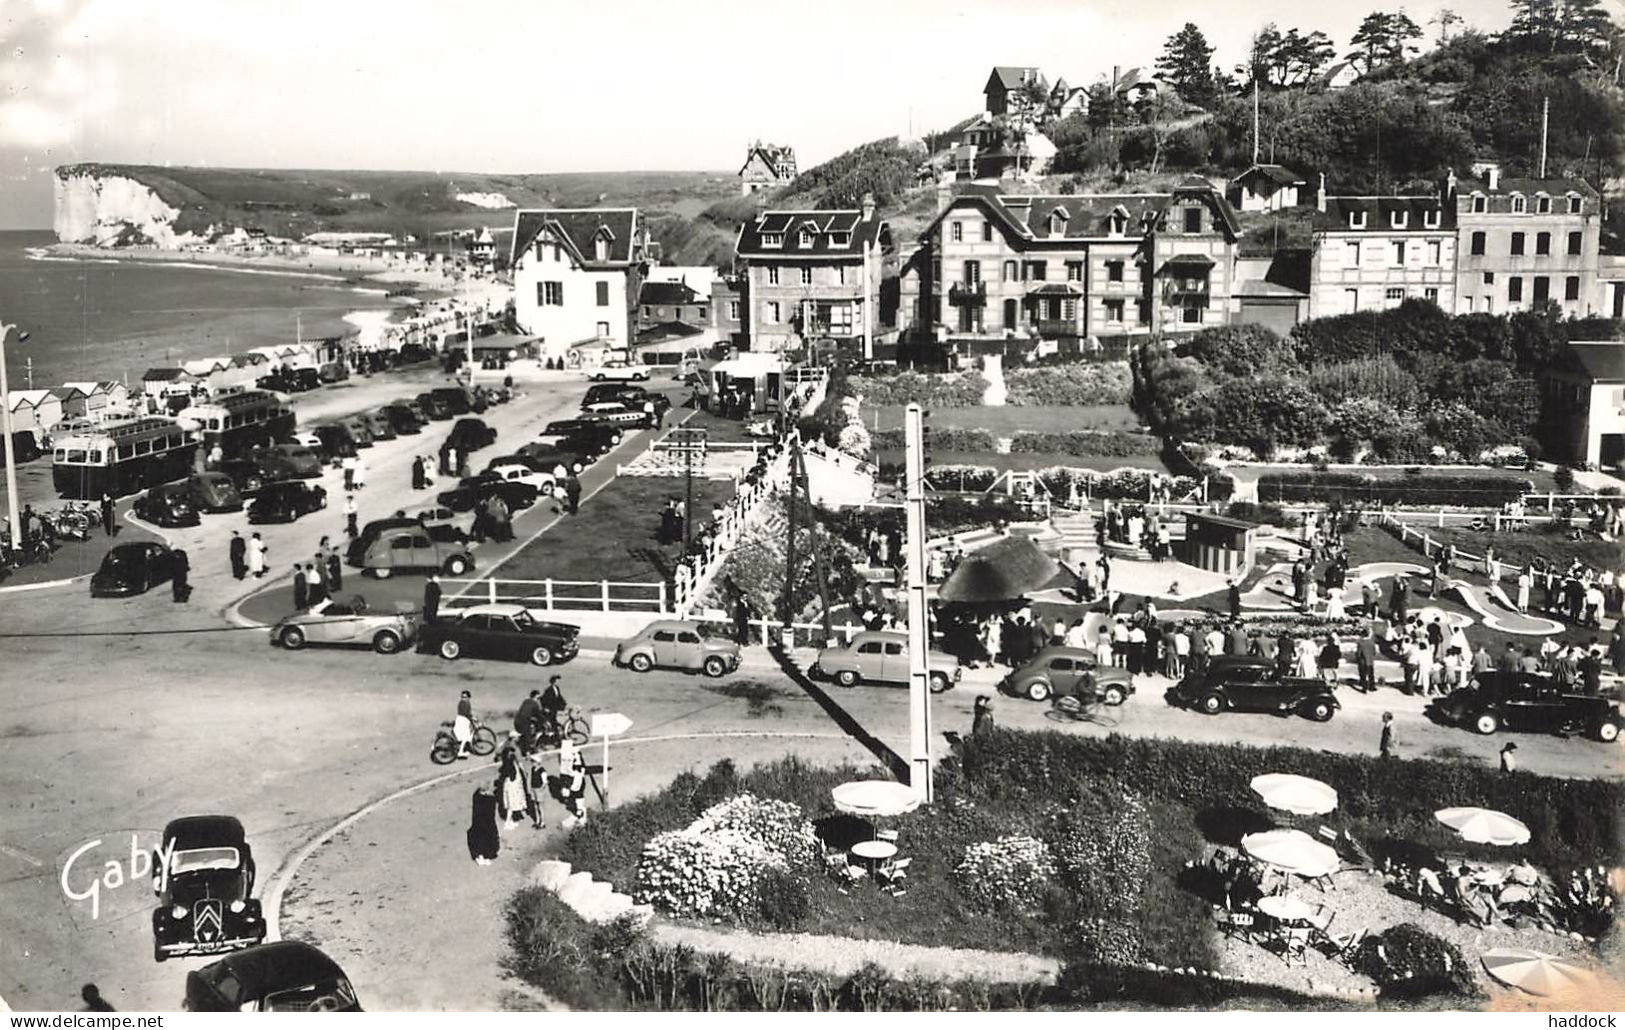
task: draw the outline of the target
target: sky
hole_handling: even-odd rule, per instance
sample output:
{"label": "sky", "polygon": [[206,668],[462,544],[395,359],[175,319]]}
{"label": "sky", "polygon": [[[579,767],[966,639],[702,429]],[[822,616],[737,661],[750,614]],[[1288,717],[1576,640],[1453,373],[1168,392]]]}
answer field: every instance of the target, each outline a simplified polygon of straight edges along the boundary
{"label": "sky", "polygon": [[[803,170],[866,140],[946,128],[981,109],[981,90],[993,64],[1034,65],[1084,86],[1120,67],[1152,66],[1166,38],[1189,20],[1203,29],[1224,68],[1243,61],[1249,36],[1264,23],[1328,32],[1341,50],[1366,12],[1400,7],[1380,0],[1305,8],[1302,0],[998,0],[978,4],[951,0],[686,0],[0,0],[0,229],[50,227],[52,166],[82,161],[247,167],[400,169],[510,173],[656,169],[737,170],[750,139],[793,145]],[[1435,40],[1434,15],[1447,7],[1486,32],[1502,29],[1511,17],[1505,0],[1423,0],[1402,7]]]}

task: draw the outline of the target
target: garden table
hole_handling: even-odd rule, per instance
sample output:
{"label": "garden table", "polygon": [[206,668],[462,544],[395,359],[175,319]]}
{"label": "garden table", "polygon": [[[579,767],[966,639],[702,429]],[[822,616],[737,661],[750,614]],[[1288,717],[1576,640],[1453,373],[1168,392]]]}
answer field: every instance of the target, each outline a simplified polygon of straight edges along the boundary
{"label": "garden table", "polygon": [[1297,898],[1286,895],[1273,895],[1260,899],[1257,906],[1260,911],[1282,922],[1300,922],[1307,921],[1314,911],[1308,904]]}
{"label": "garden table", "polygon": [[850,848],[851,855],[872,865],[895,856],[897,852],[897,846],[891,842],[880,840],[871,840],[857,843]]}

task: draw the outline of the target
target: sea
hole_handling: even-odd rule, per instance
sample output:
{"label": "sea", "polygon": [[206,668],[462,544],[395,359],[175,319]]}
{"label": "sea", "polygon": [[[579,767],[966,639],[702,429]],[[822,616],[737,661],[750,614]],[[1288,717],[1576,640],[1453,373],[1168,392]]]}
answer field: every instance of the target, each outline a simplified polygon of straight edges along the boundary
{"label": "sea", "polygon": [[19,343],[17,332],[6,342],[10,389],[51,388],[67,381],[116,379],[137,385],[146,369],[266,346],[341,334],[352,327],[343,320],[345,313],[389,308],[377,289],[360,288],[333,276],[267,269],[236,270],[142,261],[112,254],[88,258],[44,256],[40,250],[55,242],[54,232],[4,231],[0,233],[0,322],[16,325],[29,338]]}

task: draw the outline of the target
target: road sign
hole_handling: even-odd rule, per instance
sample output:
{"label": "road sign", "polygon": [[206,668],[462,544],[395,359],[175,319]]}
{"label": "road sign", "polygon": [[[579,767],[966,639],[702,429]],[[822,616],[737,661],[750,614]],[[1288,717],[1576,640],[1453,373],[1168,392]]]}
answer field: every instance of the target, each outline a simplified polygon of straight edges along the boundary
{"label": "road sign", "polygon": [[619,735],[632,727],[632,721],[622,713],[600,713],[591,715],[589,732],[592,737],[603,737]]}

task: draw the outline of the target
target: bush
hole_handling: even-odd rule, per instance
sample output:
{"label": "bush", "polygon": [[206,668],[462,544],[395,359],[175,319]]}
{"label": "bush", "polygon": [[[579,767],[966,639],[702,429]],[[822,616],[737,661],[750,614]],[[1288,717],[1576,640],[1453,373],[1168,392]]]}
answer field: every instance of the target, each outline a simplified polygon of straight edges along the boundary
{"label": "bush", "polygon": [[1074,432],[1049,433],[1027,432],[1017,433],[1011,440],[1010,449],[1012,453],[1051,453],[1081,456],[1119,457],[1154,456],[1161,452],[1162,442],[1151,434],[1122,431],[1110,432]]}
{"label": "bush", "polygon": [[1476,996],[1478,992],[1472,974],[1459,950],[1451,943],[1413,924],[1405,923],[1390,928],[1379,935],[1367,937],[1356,950],[1351,962],[1352,968],[1374,980],[1384,995],[1401,998],[1418,998],[1436,994]]}
{"label": "bush", "polygon": [[1106,362],[1038,369],[1019,369],[1007,371],[1005,375],[1009,404],[1029,406],[1081,406],[1123,404],[1128,402],[1132,391],[1132,377],[1129,366],[1126,362]]}
{"label": "bush", "polygon": [[1342,502],[1348,504],[1431,505],[1494,507],[1519,499],[1534,488],[1530,480],[1513,474],[1465,475],[1442,472],[1408,475],[1402,478],[1381,477],[1351,472],[1270,471],[1260,475],[1258,482],[1258,495],[1261,500],[1280,502]]}
{"label": "bush", "polygon": [[[933,450],[950,451],[992,452],[996,445],[991,434],[982,429],[932,428],[930,438],[930,446]],[[899,428],[878,431],[872,435],[874,448],[900,450],[906,446],[904,429]]]}
{"label": "bush", "polygon": [[663,833],[650,840],[644,849],[638,867],[633,895],[636,900],[673,915],[747,917],[758,910],[758,886],[770,869],[789,871],[784,856],[747,833],[735,829],[693,833],[688,829]]}
{"label": "bush", "polygon": [[809,914],[811,903],[809,884],[805,875],[785,869],[768,868],[757,881],[754,910],[748,914],[749,922],[775,930],[788,931],[801,927]]}
{"label": "bush", "polygon": [[818,859],[820,850],[813,826],[805,817],[800,806],[792,802],[768,798],[760,798],[748,792],[706,809],[688,831],[699,834],[728,830],[740,832],[783,856],[792,870],[809,869]]}
{"label": "bush", "polygon": [[862,399],[864,403],[873,406],[919,404],[926,408],[951,408],[972,407],[980,405],[988,383],[979,373],[924,374],[907,371],[885,377],[851,377],[850,386]]}
{"label": "bush", "polygon": [[1055,864],[1045,843],[1030,836],[1010,835],[991,842],[981,842],[967,846],[961,861],[953,870],[955,883],[964,894],[978,906],[999,911],[1029,911],[1037,909],[1044,897],[1049,878],[1055,873]]}

